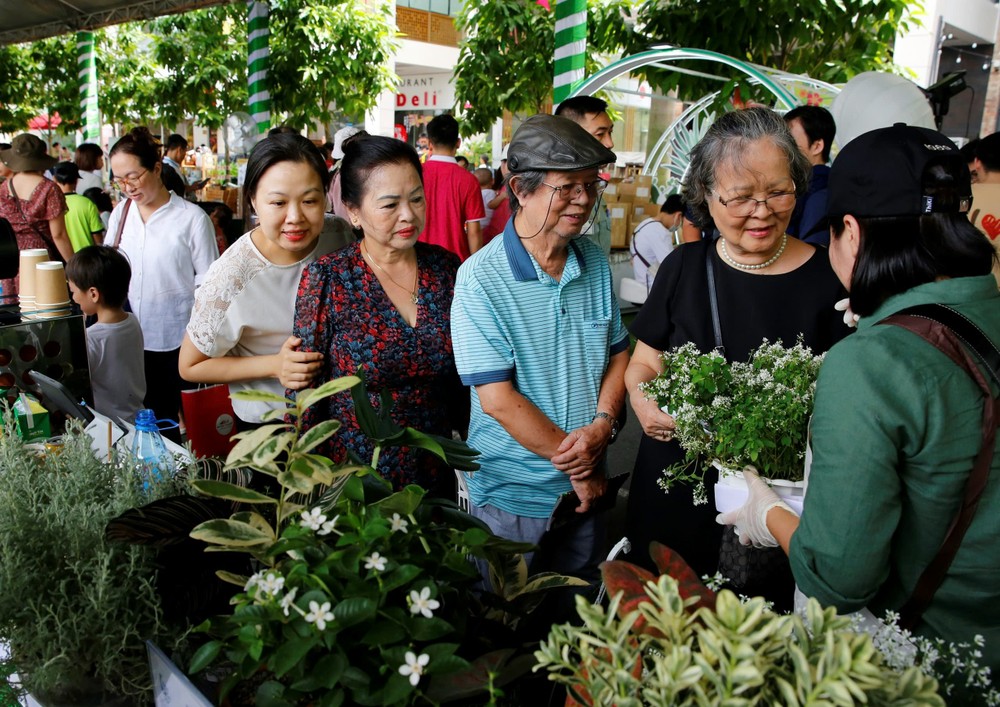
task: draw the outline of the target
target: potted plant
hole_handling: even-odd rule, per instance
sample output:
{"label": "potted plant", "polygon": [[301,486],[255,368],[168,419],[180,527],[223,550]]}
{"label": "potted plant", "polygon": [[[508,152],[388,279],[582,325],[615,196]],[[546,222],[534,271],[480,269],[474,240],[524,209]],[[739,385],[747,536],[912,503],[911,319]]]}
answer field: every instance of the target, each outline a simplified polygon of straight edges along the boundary
{"label": "potted plant", "polygon": [[[256,569],[250,576],[221,573],[236,586],[232,611],[199,627],[212,637],[193,656],[189,669],[193,675],[214,664],[232,669],[220,688],[233,704],[313,705],[438,703],[482,692],[497,696],[502,685],[531,668],[530,650],[518,651],[517,623],[537,604],[545,590],[584,583],[556,575],[528,576],[523,559],[512,554],[530,548],[494,537],[479,521],[459,511],[454,502],[426,498],[424,490],[412,485],[394,493],[369,464],[336,465],[311,451],[335,433],[340,423],[330,420],[303,431],[300,421],[304,410],[326,397],[351,390],[360,427],[376,442],[374,456],[389,443],[431,450],[457,468],[475,470],[474,452],[463,443],[396,426],[389,416],[391,401],[386,395],[376,413],[359,378],[349,376],[297,394],[294,402],[261,392],[239,393],[242,397],[286,403],[269,418],[278,421],[242,435],[227,461],[227,467],[248,467],[275,480],[266,493],[216,479],[191,482],[202,495],[243,503],[246,510],[201,523],[190,533],[213,549],[248,553]],[[489,562],[499,592],[483,594],[475,591],[482,579],[470,556]]]}
{"label": "potted plant", "polygon": [[742,601],[726,589],[716,595],[700,584],[676,553],[654,542],[653,555],[660,569],[675,573],[657,576],[626,562],[606,562],[601,569],[612,600],[609,609],[578,600],[576,608],[583,624],[555,626],[536,654],[538,671],[547,671],[550,679],[569,687],[568,705],[697,705],[726,704],[758,705],[853,704],[944,706],[936,680],[916,667],[897,669],[888,664],[867,633],[854,631],[851,621],[811,600],[805,615],[773,613],[761,597]]}
{"label": "potted plant", "polygon": [[708,501],[699,459],[707,459],[720,469],[720,482],[716,489],[717,508],[724,512],[743,504],[746,493],[741,470],[748,465],[755,467],[793,507],[801,511],[804,471],[809,419],[812,412],[816,378],[823,357],[815,354],[799,340],[792,348],[765,341],[746,362],[727,362],[718,352],[701,353],[693,343],[662,353],[663,369],[662,374],[640,387],[648,397],[654,399],[675,419],[675,436],[685,451],[685,462],[665,470],[660,485],[665,489],[682,480],[702,484],[696,497],[702,502]]}
{"label": "potted plant", "polygon": [[[146,500],[131,456],[114,457],[110,463],[94,458],[90,437],[74,422],[69,422],[60,453],[38,454],[23,443],[8,425],[0,437],[0,638],[7,645],[21,684],[44,705],[139,704],[150,702],[150,679],[144,639],[168,639],[155,587],[156,566],[148,549],[111,544],[104,539],[105,522],[113,516]],[[171,481],[153,486],[153,495],[173,491]]]}

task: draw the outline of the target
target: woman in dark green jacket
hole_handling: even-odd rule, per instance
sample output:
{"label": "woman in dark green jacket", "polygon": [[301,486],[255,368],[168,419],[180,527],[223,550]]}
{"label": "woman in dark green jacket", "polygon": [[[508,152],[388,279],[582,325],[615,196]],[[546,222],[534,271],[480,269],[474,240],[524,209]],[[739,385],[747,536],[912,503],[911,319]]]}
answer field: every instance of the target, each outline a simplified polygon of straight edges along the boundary
{"label": "woman in dark green jacket", "polygon": [[[749,478],[750,498],[742,509],[720,516],[719,523],[735,524],[744,544],[782,546],[789,555],[796,582],[803,593],[846,613],[866,608],[879,618],[887,611],[902,612],[915,634],[969,643],[977,634],[985,637],[984,662],[997,675],[1000,666],[1000,453],[982,467],[986,483],[967,529],[922,609],[909,601],[959,513],[978,452],[983,445],[985,385],[995,397],[998,389],[981,360],[972,355],[982,383],[914,332],[882,320],[918,305],[944,305],[979,329],[990,340],[1000,345],[1000,295],[990,273],[995,255],[992,246],[967,220],[972,191],[967,166],[949,139],[928,129],[899,125],[864,134],[844,147],[834,164],[830,182],[831,264],[849,291],[851,311],[860,317],[858,332],[833,346],[819,373],[812,427],[813,460],[801,519],[782,504],[762,480]],[[923,309],[919,326],[929,325]]]}

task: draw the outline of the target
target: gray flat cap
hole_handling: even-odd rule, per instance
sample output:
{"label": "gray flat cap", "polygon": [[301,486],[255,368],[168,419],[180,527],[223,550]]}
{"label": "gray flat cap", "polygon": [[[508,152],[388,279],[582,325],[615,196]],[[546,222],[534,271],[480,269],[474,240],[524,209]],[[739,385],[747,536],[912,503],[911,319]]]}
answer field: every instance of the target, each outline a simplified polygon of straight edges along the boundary
{"label": "gray flat cap", "polygon": [[616,161],[616,154],[605,147],[583,128],[571,120],[559,116],[540,114],[529,117],[515,132],[507,152],[507,167],[513,174],[528,171],[573,171],[593,168]]}

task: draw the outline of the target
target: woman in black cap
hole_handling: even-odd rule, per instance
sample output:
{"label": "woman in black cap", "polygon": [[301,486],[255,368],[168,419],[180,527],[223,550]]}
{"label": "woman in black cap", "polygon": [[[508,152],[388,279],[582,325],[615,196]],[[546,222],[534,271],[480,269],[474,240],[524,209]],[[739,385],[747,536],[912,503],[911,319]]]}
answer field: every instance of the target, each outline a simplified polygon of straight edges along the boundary
{"label": "woman in black cap", "polygon": [[[661,265],[646,301],[630,330],[639,339],[625,377],[630,400],[643,431],[630,490],[626,532],[633,544],[633,559],[649,566],[648,545],[653,539],[674,548],[700,576],[721,570],[741,593],[764,595],[780,608],[790,608],[793,594],[792,576],[782,553],[757,551],[749,558],[731,535],[725,539],[724,563],[720,569],[720,548],[724,532],[716,523],[712,500],[695,506],[694,484],[675,484],[667,495],[657,484],[665,468],[682,461],[685,453],[673,438],[674,420],[638,389],[662,370],[661,352],[693,341],[703,353],[721,346],[728,361],[746,361],[765,339],[792,347],[798,338],[819,354],[849,332],[833,305],[843,297],[843,289],[833,273],[825,250],[806,244],[785,234],[798,196],[805,191],[810,168],[780,115],[764,107],[723,114],[693,151],[682,195],[700,222],[713,221],[721,237],[683,245],[670,254]],[[718,472],[711,468],[705,470],[705,487],[712,489]],[[714,322],[710,301],[717,302],[718,322]],[[736,565],[750,568],[737,574]]]}
{"label": "woman in black cap", "polygon": [[866,608],[880,617],[890,610],[901,614],[901,625],[917,634],[961,643],[985,636],[984,661],[995,675],[1000,668],[1000,456],[994,454],[998,412],[997,402],[1000,331],[1000,295],[990,274],[995,256],[992,246],[967,220],[972,195],[968,167],[949,139],[928,129],[899,125],[863,134],[845,147],[835,161],[830,179],[831,263],[850,292],[851,309],[859,317],[858,332],[830,350],[820,371],[812,427],[813,461],[801,520],[784,506],[760,480],[747,480],[752,494],[746,505],[718,520],[736,525],[743,541],[759,546],[780,546],[789,554],[797,585],[805,594],[846,613]]}
{"label": "woman in black cap", "polygon": [[[73,249],[66,230],[64,215],[67,209],[65,198],[56,184],[44,177],[43,173],[54,165],[57,160],[49,156],[43,142],[33,134],[26,133],[15,136],[10,148],[0,151],[0,159],[14,174],[0,186],[0,217],[9,221],[15,232],[19,250],[38,248],[47,248],[51,259],[66,261],[73,255]],[[16,294],[16,285],[11,282],[4,282],[4,293]]]}

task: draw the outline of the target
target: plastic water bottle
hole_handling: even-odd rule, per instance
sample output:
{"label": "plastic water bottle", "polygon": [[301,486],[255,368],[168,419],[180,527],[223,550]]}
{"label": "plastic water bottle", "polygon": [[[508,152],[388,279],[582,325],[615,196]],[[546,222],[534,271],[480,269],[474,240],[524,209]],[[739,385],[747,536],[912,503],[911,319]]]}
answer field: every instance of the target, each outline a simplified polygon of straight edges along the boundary
{"label": "plastic water bottle", "polygon": [[136,413],[135,424],[135,432],[132,445],[132,454],[142,463],[141,476],[143,491],[148,493],[153,480],[160,481],[172,475],[175,468],[173,457],[169,452],[157,426],[154,411],[149,409],[141,409]]}

